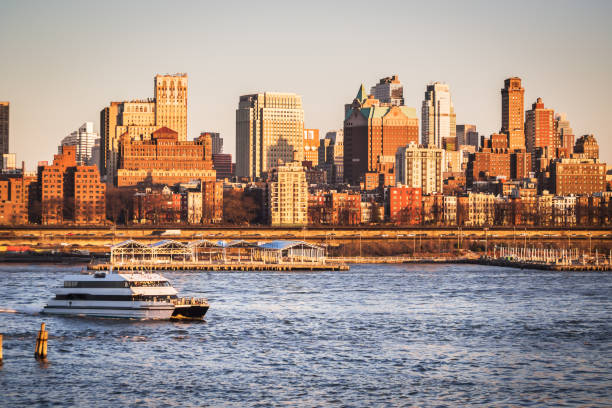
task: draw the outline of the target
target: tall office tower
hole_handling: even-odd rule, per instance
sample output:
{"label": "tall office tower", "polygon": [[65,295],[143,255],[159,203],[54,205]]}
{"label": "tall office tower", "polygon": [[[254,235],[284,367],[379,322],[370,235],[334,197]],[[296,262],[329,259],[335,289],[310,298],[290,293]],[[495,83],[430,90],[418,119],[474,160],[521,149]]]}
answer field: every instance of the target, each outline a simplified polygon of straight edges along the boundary
{"label": "tall office tower", "polygon": [[0,155],[9,153],[9,102],[0,102]]}
{"label": "tall office tower", "polygon": [[344,177],[347,182],[353,185],[357,185],[365,180],[366,173],[383,173],[389,165],[395,162],[395,154],[398,148],[412,142],[418,142],[418,119],[416,113],[416,109],[405,106],[383,106],[372,95],[366,96],[363,84],[345,116],[344,127]]}
{"label": "tall office tower", "polygon": [[424,148],[419,146],[414,142],[406,146],[397,149],[396,158],[396,182],[409,187],[418,188],[422,188],[422,194],[434,194],[443,192],[443,164],[445,152],[441,149],[432,147]]}
{"label": "tall office tower", "polygon": [[448,84],[435,82],[427,86],[425,94],[425,98],[422,104],[422,141],[423,145],[433,147],[442,147],[442,139],[450,137],[456,137],[456,118]]}
{"label": "tall office tower", "polygon": [[308,204],[308,186],[304,169],[299,161],[293,161],[288,163],[277,166],[272,173],[272,180],[269,184],[268,193],[269,217],[271,225],[276,226],[303,226],[307,224]]}
{"label": "tall office tower", "polygon": [[57,152],[61,154],[62,148],[64,146],[76,146],[76,162],[80,165],[90,165],[94,163],[93,156],[93,149],[98,138],[98,134],[93,130],[93,122],[85,122],[79,129],[73,132],[62,140]]}
{"label": "tall office tower", "polygon": [[533,153],[539,148],[546,148],[550,149],[554,148],[554,138],[555,134],[554,123],[554,110],[552,109],[545,108],[541,98],[537,98],[536,102],[532,104],[532,109],[527,111],[525,120],[526,146],[528,152]]}
{"label": "tall office tower", "polygon": [[389,104],[397,106],[401,106],[404,105],[403,90],[403,85],[401,84],[397,75],[393,75],[393,76],[382,78],[377,85],[371,87],[370,93],[383,104]]}
{"label": "tall office tower", "polygon": [[301,96],[293,93],[278,93],[267,92],[255,94],[240,96],[239,106],[236,112],[236,177],[260,178],[265,173],[276,168],[279,160],[286,162],[294,160],[294,152],[298,152],[300,162],[303,158],[304,118]]}
{"label": "tall office tower", "polygon": [[476,125],[468,124],[461,124],[456,126],[456,130],[457,144],[458,146],[467,145],[471,144],[468,136],[470,132],[476,132]]}
{"label": "tall office tower", "polygon": [[204,131],[200,133],[200,136],[208,135],[211,137],[212,143],[212,154],[221,154],[223,151],[223,138],[220,137],[220,133],[216,132],[210,132]]}
{"label": "tall office tower", "polygon": [[319,154],[318,149],[320,144],[319,137],[319,129],[304,129],[304,140],[303,144],[304,148],[303,156],[303,160],[311,162],[312,167],[318,166],[319,162]]}
{"label": "tall office tower", "polygon": [[574,136],[573,131],[570,125],[570,121],[567,119],[565,114],[560,114],[555,117],[555,133],[554,142],[558,151],[556,156],[561,157],[569,158],[573,152],[574,146]]}
{"label": "tall office tower", "polygon": [[187,141],[187,74],[175,74],[173,75],[156,75],[154,79],[154,98],[116,102],[112,102],[100,112],[101,162],[103,169],[103,174],[107,175],[107,183],[115,183],[117,166],[119,142],[120,137],[125,134],[132,140],[149,140],[154,132],[162,127],[166,127],[177,132],[179,141]]}
{"label": "tall office tower", "polygon": [[502,127],[500,133],[506,133],[509,137],[510,150],[519,149],[525,149],[524,114],[524,89],[521,85],[521,79],[517,77],[513,77],[505,80],[503,89],[501,89],[502,99]]}
{"label": "tall office tower", "polygon": [[181,73],[182,74],[164,75],[156,75],[154,83],[155,89],[155,124],[161,127],[165,126],[178,132],[178,141],[187,141],[187,74]]}

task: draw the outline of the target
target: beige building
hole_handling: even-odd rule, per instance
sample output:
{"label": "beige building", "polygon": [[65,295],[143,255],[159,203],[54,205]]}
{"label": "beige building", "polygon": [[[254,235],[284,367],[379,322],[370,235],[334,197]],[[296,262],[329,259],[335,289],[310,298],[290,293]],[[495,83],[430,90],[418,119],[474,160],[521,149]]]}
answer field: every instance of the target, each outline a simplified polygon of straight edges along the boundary
{"label": "beige building", "polygon": [[303,160],[304,144],[304,116],[301,96],[291,93],[276,93],[267,92],[241,96],[236,114],[236,176],[241,177],[258,178],[269,171],[275,169],[279,160],[286,162],[293,161],[295,151],[300,155],[299,161]]}
{"label": "beige building", "polygon": [[443,192],[443,172],[444,150],[439,148],[426,148],[417,146],[415,143],[411,143],[407,146],[398,148],[395,160],[395,170],[396,182],[409,187],[422,188],[422,195],[441,193]]}
{"label": "beige building", "polygon": [[494,222],[496,197],[492,194],[468,192],[468,201],[467,216],[465,222],[465,226],[480,226],[493,225]]}
{"label": "beige building", "polygon": [[308,215],[308,186],[306,180],[306,174],[301,164],[296,161],[283,164],[279,164],[272,176],[272,182],[269,183],[268,193],[269,219],[272,226],[303,226],[307,225]]}
{"label": "beige building", "polygon": [[151,138],[152,133],[164,126],[178,132],[178,141],[187,141],[187,74],[156,75],[154,79],[154,98],[117,102],[112,102],[100,112],[101,155],[100,160],[103,171],[107,176],[107,182],[111,183],[116,177],[119,143],[119,138],[126,133],[133,140],[147,140]]}
{"label": "beige building", "polygon": [[427,86],[424,99],[422,105],[422,141],[423,145],[431,147],[442,147],[444,139],[456,137],[456,116],[454,110],[454,106],[450,94],[450,90],[448,85],[440,82],[435,82]]}

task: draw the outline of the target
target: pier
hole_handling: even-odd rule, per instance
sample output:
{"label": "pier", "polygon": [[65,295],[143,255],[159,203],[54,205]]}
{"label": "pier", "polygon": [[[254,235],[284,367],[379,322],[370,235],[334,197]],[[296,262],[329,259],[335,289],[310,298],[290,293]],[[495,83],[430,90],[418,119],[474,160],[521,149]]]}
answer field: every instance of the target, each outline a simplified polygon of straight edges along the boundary
{"label": "pier", "polygon": [[557,271],[608,271],[612,270],[612,250],[608,256],[601,254],[596,250],[594,254],[582,252],[575,248],[570,249],[548,248],[518,247],[495,246],[493,249],[493,255],[483,257],[477,262],[480,263],[490,265],[511,267],[525,269],[535,269]]}
{"label": "pier", "polygon": [[111,270],[132,271],[165,270],[228,271],[341,271],[348,270],[349,266],[341,262],[329,262],[322,247],[302,241],[275,241],[256,244],[241,240],[223,241],[197,240],[187,243],[171,240],[164,240],[148,245],[132,240],[128,240],[111,247],[110,262],[89,265],[89,270]]}

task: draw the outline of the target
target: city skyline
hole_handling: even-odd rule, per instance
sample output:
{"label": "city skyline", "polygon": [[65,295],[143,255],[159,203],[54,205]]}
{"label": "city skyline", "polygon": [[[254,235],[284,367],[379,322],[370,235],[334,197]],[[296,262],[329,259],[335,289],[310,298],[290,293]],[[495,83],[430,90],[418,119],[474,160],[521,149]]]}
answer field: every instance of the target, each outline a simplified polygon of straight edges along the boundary
{"label": "city skyline", "polygon": [[[523,17],[514,22],[516,30],[511,38],[497,22],[500,13],[495,6],[484,3],[469,7],[448,3],[454,18],[441,16],[447,28],[433,37],[423,38],[419,35],[433,6],[398,4],[386,27],[379,21],[371,22],[372,30],[385,30],[389,44],[364,37],[358,46],[345,41],[360,13],[341,4],[314,3],[311,7],[266,3],[258,10],[245,9],[228,20],[229,11],[216,4],[206,7],[187,2],[181,19],[168,19],[162,4],[153,2],[146,15],[153,22],[165,22],[164,30],[140,32],[141,28],[122,23],[139,14],[141,2],[127,4],[116,25],[123,46],[108,45],[103,23],[113,7],[66,2],[34,4],[34,10],[17,2],[5,3],[0,20],[0,33],[6,40],[0,43],[0,50],[8,62],[0,66],[0,99],[11,102],[11,149],[30,171],[39,160],[50,160],[62,137],[84,122],[93,120],[96,132],[100,132],[99,111],[112,101],[139,98],[152,94],[150,78],[159,73],[185,72],[190,76],[187,137],[190,141],[206,129],[220,132],[225,142],[225,152],[235,154],[235,109],[241,95],[260,92],[292,92],[302,96],[305,116],[304,127],[320,129],[321,134],[342,127],[343,105],[354,96],[356,82],[374,86],[380,78],[397,74],[402,79],[405,106],[416,107],[419,118],[424,85],[437,80],[450,86],[458,124],[475,124],[480,134],[489,135],[501,129],[499,90],[507,77],[519,76],[525,89],[525,111],[540,97],[557,113],[565,113],[577,137],[592,133],[599,140],[602,161],[612,162],[612,126],[607,119],[607,96],[612,90],[606,74],[612,69],[610,38],[612,34],[604,19],[612,7],[606,2],[595,2],[587,9],[571,3],[543,2],[528,8],[526,3],[516,3]],[[251,18],[260,18],[265,36],[292,29],[294,36],[282,37],[255,52],[255,38],[245,38],[249,30],[242,25]],[[315,16],[320,23],[316,30],[306,30],[284,19],[298,10],[304,20]],[[388,57],[377,59],[362,58],[355,69],[353,53],[375,48]],[[104,46],[123,58],[103,58]],[[461,22],[468,16],[480,24],[470,28]],[[206,28],[196,24],[197,16],[208,16]],[[397,46],[410,50],[410,54],[390,52]],[[442,40],[451,33],[456,40],[449,45]],[[573,21],[571,31],[560,21]],[[348,21],[337,20],[338,14]]]}

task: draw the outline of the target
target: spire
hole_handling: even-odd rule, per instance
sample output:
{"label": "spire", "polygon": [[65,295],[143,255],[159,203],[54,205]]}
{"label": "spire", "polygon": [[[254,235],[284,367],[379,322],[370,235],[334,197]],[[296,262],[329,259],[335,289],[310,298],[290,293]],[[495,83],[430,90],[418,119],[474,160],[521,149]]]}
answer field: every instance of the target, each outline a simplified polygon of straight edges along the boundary
{"label": "spire", "polygon": [[368,96],[365,90],[365,88],[363,84],[361,84],[361,85],[355,99],[362,103],[366,100]]}

